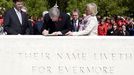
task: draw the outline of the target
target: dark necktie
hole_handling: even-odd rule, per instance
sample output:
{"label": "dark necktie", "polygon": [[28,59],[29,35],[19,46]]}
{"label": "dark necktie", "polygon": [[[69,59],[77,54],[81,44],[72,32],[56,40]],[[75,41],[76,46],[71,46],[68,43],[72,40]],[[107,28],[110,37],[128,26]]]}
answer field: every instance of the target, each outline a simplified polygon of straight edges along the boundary
{"label": "dark necktie", "polygon": [[77,31],[76,19],[75,21],[74,19],[74,31]]}

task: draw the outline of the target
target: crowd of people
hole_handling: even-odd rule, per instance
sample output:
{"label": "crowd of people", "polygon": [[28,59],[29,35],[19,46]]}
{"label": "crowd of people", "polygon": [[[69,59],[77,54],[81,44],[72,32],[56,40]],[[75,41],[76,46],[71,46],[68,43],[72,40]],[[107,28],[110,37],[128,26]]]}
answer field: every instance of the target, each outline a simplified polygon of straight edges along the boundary
{"label": "crowd of people", "polygon": [[78,9],[76,9],[72,10],[71,14],[64,13],[59,10],[57,5],[56,5],[49,10],[49,11],[45,13],[44,12],[42,17],[35,18],[30,16],[31,17],[28,17],[26,8],[24,8],[22,0],[13,0],[14,4],[14,7],[6,12],[4,15],[0,15],[0,35],[39,35],[50,36],[48,35],[57,36],[61,35],[64,36],[133,36],[134,34],[134,21],[132,18],[125,16],[118,16],[116,15],[108,17],[96,16],[98,12],[97,9],[97,5],[94,3],[88,3],[85,7],[85,14],[82,15],[82,17],[80,17],[80,13]]}
{"label": "crowd of people", "polygon": [[98,28],[98,35],[104,36],[108,35],[111,36],[109,35],[120,36],[133,36],[134,34],[134,26],[133,28],[134,24],[134,20],[132,18],[125,16],[116,16],[116,15],[112,17],[104,17],[98,16],[99,25]]}

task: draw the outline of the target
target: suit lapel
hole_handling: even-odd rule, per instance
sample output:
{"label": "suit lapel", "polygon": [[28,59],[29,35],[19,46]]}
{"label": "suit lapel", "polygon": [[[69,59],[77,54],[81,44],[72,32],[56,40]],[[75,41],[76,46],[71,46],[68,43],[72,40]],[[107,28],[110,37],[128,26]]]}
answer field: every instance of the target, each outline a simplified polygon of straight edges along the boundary
{"label": "suit lapel", "polygon": [[[13,14],[16,20],[16,24],[17,22],[21,27],[22,24],[20,22],[16,12],[15,11],[13,7]],[[23,19],[23,18],[22,17],[22,19]]]}
{"label": "suit lapel", "polygon": [[[75,27],[74,22],[72,19],[73,30],[75,31],[79,31],[80,26],[79,22],[80,23],[78,19],[78,25],[76,25]],[[76,23],[77,23],[77,22],[76,21]]]}
{"label": "suit lapel", "polygon": [[22,26],[24,23],[24,18],[25,16],[23,12],[21,12],[22,18]]}
{"label": "suit lapel", "polygon": [[78,20],[78,26],[77,31],[79,31],[80,27],[80,20]]}

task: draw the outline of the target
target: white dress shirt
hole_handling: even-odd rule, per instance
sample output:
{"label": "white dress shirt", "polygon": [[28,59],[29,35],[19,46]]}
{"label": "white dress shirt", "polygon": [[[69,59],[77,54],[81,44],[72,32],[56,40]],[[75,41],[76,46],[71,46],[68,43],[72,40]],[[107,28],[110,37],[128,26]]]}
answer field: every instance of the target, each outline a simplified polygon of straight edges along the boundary
{"label": "white dress shirt", "polygon": [[79,24],[79,20],[76,20],[76,26],[77,28]]}
{"label": "white dress shirt", "polygon": [[79,26],[79,20],[78,19],[72,23],[75,23],[73,24],[74,26],[75,31],[77,31],[77,30]]}
{"label": "white dress shirt", "polygon": [[21,25],[22,23],[22,16],[20,11],[18,11],[15,7],[14,9],[17,15],[20,22]]}
{"label": "white dress shirt", "polygon": [[97,36],[98,34],[98,22],[96,16],[94,16],[88,15],[90,16],[86,16],[83,20],[81,26],[80,24],[81,28],[80,26],[81,30],[78,32],[73,32],[73,35],[78,36],[84,35],[93,36]]}

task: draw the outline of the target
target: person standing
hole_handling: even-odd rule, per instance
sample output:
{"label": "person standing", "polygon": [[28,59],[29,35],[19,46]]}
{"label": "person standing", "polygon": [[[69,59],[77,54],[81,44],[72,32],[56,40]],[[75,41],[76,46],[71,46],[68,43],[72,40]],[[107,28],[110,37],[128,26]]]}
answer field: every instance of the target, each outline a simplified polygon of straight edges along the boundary
{"label": "person standing", "polygon": [[28,23],[28,17],[26,13],[21,10],[23,6],[23,4],[22,0],[13,0],[14,6],[14,7],[6,12],[4,16],[4,30],[7,34],[8,35],[22,35],[26,34],[26,31],[29,26]]}
{"label": "person standing", "polygon": [[100,22],[98,26],[98,35],[101,36],[106,36],[107,32],[107,25],[106,25],[104,20],[102,20],[104,19],[100,20]]}
{"label": "person standing", "polygon": [[71,14],[72,18],[71,22],[72,28],[72,32],[78,32],[80,28],[80,24],[79,15],[79,10],[78,9],[74,9],[72,12],[72,16]]}
{"label": "person standing", "polygon": [[0,26],[3,26],[3,21],[4,23],[3,17],[4,16],[0,15]]}

